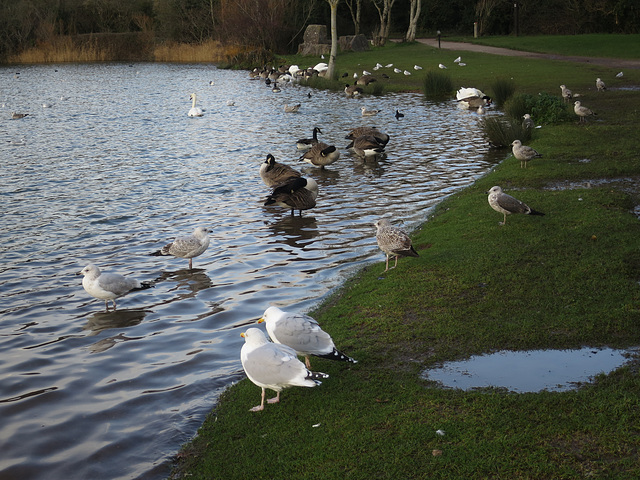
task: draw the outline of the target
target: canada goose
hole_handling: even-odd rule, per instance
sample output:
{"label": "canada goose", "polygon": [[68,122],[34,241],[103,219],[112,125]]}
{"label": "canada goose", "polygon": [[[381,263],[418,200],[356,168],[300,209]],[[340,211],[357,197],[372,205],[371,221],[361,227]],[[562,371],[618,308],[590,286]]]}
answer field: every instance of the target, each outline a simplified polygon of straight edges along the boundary
{"label": "canada goose", "polygon": [[381,110],[375,109],[368,110],[365,106],[361,107],[362,116],[373,116],[378,114]]}
{"label": "canada goose", "polygon": [[543,215],[545,214],[534,210],[519,200],[503,192],[500,186],[493,186],[488,193],[488,202],[494,210],[504,215],[504,221],[499,223],[501,225],[505,225],[507,215],[512,214],[517,214],[519,213],[529,215]]}
{"label": "canada goose", "polygon": [[526,113],[523,117],[522,127],[525,129],[533,129],[535,126],[534,122],[531,118],[530,114]]}
{"label": "canada goose", "polygon": [[14,119],[21,119],[30,114],[26,113],[20,113],[12,112],[11,114],[11,118]]}
{"label": "canada goose", "polygon": [[598,115],[590,109],[586,107],[582,106],[580,101],[576,101],[574,104],[574,112],[579,116],[580,122],[586,122],[586,118],[587,116]]}
{"label": "canada goose", "polygon": [[389,260],[390,256],[395,256],[395,264],[393,268],[397,266],[399,256],[407,256],[418,257],[419,255],[412,245],[411,239],[403,230],[390,224],[389,220],[384,218],[375,222],[374,225],[377,229],[376,237],[379,248],[386,254],[386,265],[385,272],[389,270]]}
{"label": "canada goose", "polygon": [[276,397],[270,399],[266,402],[271,404],[280,402],[280,393],[283,389],[294,386],[313,387],[320,385],[322,380],[329,376],[320,372],[311,372],[298,358],[294,349],[285,345],[268,341],[264,333],[259,328],[250,328],[240,334],[246,340],[241,349],[241,361],[244,371],[251,382],[262,389],[261,404],[250,409],[250,411],[256,412],[264,410],[266,388],[277,392]]}
{"label": "canada goose", "polygon": [[369,85],[369,84],[377,81],[375,77],[370,74],[366,74],[357,79],[356,83],[359,85],[363,85],[365,86]]}
{"label": "canada goose", "polygon": [[359,137],[365,135],[370,135],[375,137],[378,141],[378,142],[384,146],[386,146],[390,138],[388,134],[381,132],[375,127],[356,127],[349,132],[345,138],[350,140],[354,140]]}
{"label": "canada goose", "polygon": [[297,140],[296,145],[298,150],[307,150],[311,149],[314,145],[318,143],[317,133],[322,133],[319,127],[314,127],[312,135],[312,138],[302,139]]}
{"label": "canada goose", "polygon": [[340,153],[335,146],[330,146],[327,144],[322,142],[318,142],[309,150],[301,156],[299,160],[305,161],[312,165],[322,168],[333,163],[339,159]]}
{"label": "canada goose", "polygon": [[286,183],[295,178],[301,177],[301,173],[286,164],[278,163],[272,154],[268,154],[265,161],[261,164],[259,173],[261,178],[267,187],[273,188]]}
{"label": "canada goose", "polygon": [[291,209],[291,215],[294,215],[294,211],[298,210],[300,215],[302,210],[310,209],[316,206],[316,200],[318,193],[318,184],[311,178],[297,177],[275,188],[267,198],[264,204],[265,206],[276,205]]}
{"label": "canada goose", "polygon": [[363,135],[354,139],[346,148],[351,150],[358,156],[366,159],[368,157],[374,157],[383,153],[385,146],[375,137],[371,135]]}
{"label": "canada goose", "polygon": [[109,300],[113,301],[113,310],[116,311],[116,299],[125,295],[133,291],[144,290],[154,286],[149,283],[144,283],[132,278],[128,278],[116,273],[101,273],[100,269],[94,264],[89,264],[82,269],[77,275],[83,275],[82,285],[86,292],[92,296],[101,299],[105,301],[105,305],[107,312],[109,309]]}
{"label": "canada goose", "polygon": [[522,144],[520,140],[516,138],[511,144],[512,148],[512,152],[515,158],[519,160],[521,164],[521,168],[527,168],[527,162],[535,158],[542,157],[542,154],[538,153],[536,150],[531,147]]}
{"label": "canada goose", "polygon": [[311,368],[309,357],[311,355],[326,359],[356,363],[357,361],[338,351],[330,335],[321,328],[316,320],[308,315],[282,311],[279,307],[271,306],[265,310],[258,323],[265,323],[266,329],[272,341],[278,344],[282,344],[294,349],[298,355],[304,356],[307,368]]}
{"label": "canada goose", "polygon": [[192,101],[192,108],[188,111],[188,116],[193,117],[199,116],[203,116],[203,111],[198,107],[196,107],[196,104],[197,98],[195,93],[191,93],[193,94],[190,94],[190,98]]}
{"label": "canada goose", "polygon": [[492,104],[492,99],[477,88],[461,87],[456,94],[456,98],[462,108],[473,109],[483,106],[488,106]]}
{"label": "canada goose", "polygon": [[285,112],[288,113],[297,113],[299,109],[301,106],[301,104],[292,105],[290,106],[287,104],[285,104],[284,109]]}
{"label": "canada goose", "polygon": [[566,87],[565,85],[560,85],[561,91],[562,96],[564,101],[566,102],[572,99],[573,94],[571,90]]}
{"label": "canada goose", "polygon": [[203,227],[197,227],[191,235],[178,237],[172,242],[166,245],[159,250],[150,254],[153,256],[173,256],[175,257],[189,259],[189,269],[192,269],[193,258],[198,256],[205,252],[209,246],[210,240],[208,234],[212,231]]}
{"label": "canada goose", "polygon": [[344,91],[347,95],[351,98],[359,97],[363,92],[363,89],[360,87],[355,83],[352,85],[346,84]]}
{"label": "canada goose", "polygon": [[605,91],[606,89],[606,84],[600,79],[602,78],[597,78],[596,81],[596,86],[598,91]]}

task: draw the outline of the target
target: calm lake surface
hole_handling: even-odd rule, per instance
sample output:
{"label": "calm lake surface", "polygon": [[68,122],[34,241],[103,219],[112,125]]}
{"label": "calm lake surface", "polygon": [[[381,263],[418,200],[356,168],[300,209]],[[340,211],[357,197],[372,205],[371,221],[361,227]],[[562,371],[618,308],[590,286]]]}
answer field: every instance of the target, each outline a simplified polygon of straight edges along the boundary
{"label": "calm lake surface", "polygon": [[[13,67],[0,69],[1,197],[3,207],[0,252],[0,479],[160,479],[169,475],[171,457],[193,436],[225,387],[244,377],[239,358],[242,331],[270,305],[306,312],[365,263],[385,260],[376,243],[373,222],[383,215],[409,231],[426,220],[430,208],[444,197],[473,182],[493,166],[479,132],[477,114],[457,109],[453,103],[427,103],[420,94],[392,94],[348,100],[343,94],[290,86],[275,94],[260,81],[250,81],[247,72],[225,71],[202,65],[100,64]],[[268,190],[257,173],[268,152],[315,178],[320,188],[317,207],[293,218],[287,210],[262,206]],[[118,300],[118,311],[105,313],[104,302],[86,294],[76,273],[89,263],[157,285]],[[348,154],[344,137],[352,127],[373,124],[391,136],[386,159],[366,163]],[[188,271],[186,260],[148,255],[179,235],[190,234],[198,225],[213,228],[210,247]],[[309,137],[314,126],[322,128],[320,139],[341,149],[341,159],[323,171],[297,161],[296,139]],[[200,118],[187,117],[193,91],[206,114]],[[361,117],[360,106],[383,109],[377,117]],[[303,103],[299,114],[284,113],[284,104]],[[22,120],[10,120],[12,111],[30,114]],[[393,115],[397,107],[407,116],[397,122]]]}

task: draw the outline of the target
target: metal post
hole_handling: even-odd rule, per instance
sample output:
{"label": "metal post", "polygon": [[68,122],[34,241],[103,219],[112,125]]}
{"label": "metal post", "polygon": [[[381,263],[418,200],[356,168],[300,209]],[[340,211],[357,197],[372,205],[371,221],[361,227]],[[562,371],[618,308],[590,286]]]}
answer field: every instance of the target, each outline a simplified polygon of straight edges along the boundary
{"label": "metal post", "polygon": [[515,32],[515,36],[519,36],[519,17],[518,4],[516,1],[514,4],[514,16]]}
{"label": "metal post", "polygon": [[478,21],[474,22],[474,38],[478,38]]}
{"label": "metal post", "polygon": [[438,43],[438,48],[441,48],[441,33],[438,29],[437,33]]}

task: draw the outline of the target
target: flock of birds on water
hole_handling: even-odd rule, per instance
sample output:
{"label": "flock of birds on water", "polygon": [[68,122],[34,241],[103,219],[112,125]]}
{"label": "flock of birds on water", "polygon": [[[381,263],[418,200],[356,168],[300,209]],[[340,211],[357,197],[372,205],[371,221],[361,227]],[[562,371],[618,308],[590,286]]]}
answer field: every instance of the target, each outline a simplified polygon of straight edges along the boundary
{"label": "flock of birds on water", "polygon": [[[304,314],[283,311],[271,305],[257,322],[264,323],[270,339],[258,328],[249,328],[241,334],[245,341],[241,349],[241,362],[248,379],[262,389],[261,403],[249,411],[260,411],[264,409],[266,388],[278,393],[266,403],[277,403],[284,388],[295,386],[312,387],[319,385],[329,375],[311,370],[310,356],[354,363],[358,362],[337,349],[330,335],[321,328],[316,320]],[[259,174],[264,184],[272,190],[264,202],[265,206],[274,205],[289,209],[292,215],[315,207],[318,194],[318,184],[312,177],[304,178],[301,172],[288,165],[277,162],[273,155],[269,154],[260,166]],[[104,300],[108,312],[110,300],[115,312],[117,299],[131,292],[152,288],[154,285],[115,273],[103,273],[95,264],[89,264],[76,274],[83,275],[82,285],[85,291],[95,298]],[[393,226],[388,219],[382,218],[375,222],[377,244],[386,257],[384,272],[396,267],[399,257],[419,257],[409,236],[402,228]],[[178,237],[150,255],[188,259],[189,269],[193,269],[193,258],[201,255],[209,248],[211,230],[198,226],[191,235]],[[353,129],[345,136],[350,142],[346,148],[362,159],[379,159],[390,139],[389,135],[374,127],[361,126]],[[287,67],[256,69],[250,72],[250,79],[261,79],[277,93],[284,84],[323,74],[329,68],[325,62],[311,68],[301,69],[295,65]],[[340,157],[338,147],[321,142],[317,135],[323,133],[319,127],[314,127],[311,137],[297,140],[296,148],[304,153],[298,159],[321,169],[336,162]],[[502,226],[510,214],[545,215],[503,191],[501,187],[495,185],[487,192],[489,206],[503,215]],[[462,87],[456,92],[456,100],[461,108],[475,110],[482,114],[493,100],[478,89]],[[364,70],[362,75],[354,74],[354,85],[346,84],[344,91],[347,96],[353,98],[363,95],[362,87],[378,80],[372,73]],[[513,156],[520,161],[521,168],[527,168],[527,162],[543,156],[517,139],[511,143]],[[574,110],[581,124],[596,113],[575,100]],[[188,117],[202,117],[205,111],[197,106],[197,94],[191,93],[192,108],[188,111]],[[566,103],[580,96],[561,84],[561,96]],[[530,114],[524,114],[524,128],[536,128]],[[285,113],[297,113],[302,105],[285,105]],[[376,116],[381,110],[371,110],[361,107],[362,116]],[[606,84],[598,77],[595,85],[599,93],[606,90]],[[17,120],[25,117],[29,114],[12,112],[11,118]],[[383,66],[378,64],[372,69],[392,68],[393,64]],[[407,70],[393,69],[395,73],[412,74]],[[395,118],[399,120],[405,115],[396,110]],[[464,66],[459,56],[453,63]],[[390,257],[395,259],[394,267],[389,267]],[[414,65],[415,70],[423,69],[418,65]],[[303,355],[305,362],[298,360]]]}

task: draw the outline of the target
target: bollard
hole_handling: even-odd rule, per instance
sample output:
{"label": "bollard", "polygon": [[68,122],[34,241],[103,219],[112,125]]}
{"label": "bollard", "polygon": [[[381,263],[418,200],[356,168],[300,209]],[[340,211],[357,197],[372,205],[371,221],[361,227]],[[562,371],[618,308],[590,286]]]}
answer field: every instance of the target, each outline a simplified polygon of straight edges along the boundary
{"label": "bollard", "polygon": [[474,22],[474,38],[478,38],[478,22]]}
{"label": "bollard", "polygon": [[438,48],[441,48],[441,33],[438,29],[437,33],[438,43]]}

